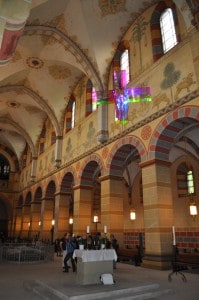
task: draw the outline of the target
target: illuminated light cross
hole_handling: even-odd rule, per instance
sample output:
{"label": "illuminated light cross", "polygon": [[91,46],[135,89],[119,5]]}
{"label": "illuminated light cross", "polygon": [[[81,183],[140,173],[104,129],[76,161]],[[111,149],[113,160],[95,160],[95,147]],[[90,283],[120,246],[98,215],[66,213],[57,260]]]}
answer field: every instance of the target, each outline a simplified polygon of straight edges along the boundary
{"label": "illuminated light cross", "polygon": [[114,71],[114,83],[115,89],[108,91],[107,99],[103,99],[100,92],[95,92],[93,93],[93,97],[96,102],[97,105],[101,105],[110,103],[114,103],[115,105],[115,119],[116,123],[127,124],[128,122],[128,113],[129,103],[150,102],[152,101],[151,94],[151,88],[149,87],[127,87],[126,75],[126,71]]}

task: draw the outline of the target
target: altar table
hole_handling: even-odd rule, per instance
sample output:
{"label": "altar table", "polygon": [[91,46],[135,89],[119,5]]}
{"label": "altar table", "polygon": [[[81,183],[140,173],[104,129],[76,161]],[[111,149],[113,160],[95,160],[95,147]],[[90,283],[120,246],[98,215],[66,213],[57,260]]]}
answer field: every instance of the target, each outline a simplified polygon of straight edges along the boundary
{"label": "altar table", "polygon": [[113,273],[113,260],[117,261],[117,257],[116,253],[114,249],[94,250],[80,250],[76,249],[73,254],[73,258],[77,258],[77,283],[84,285],[87,284],[99,284],[100,282],[100,278],[101,274],[106,273]]}

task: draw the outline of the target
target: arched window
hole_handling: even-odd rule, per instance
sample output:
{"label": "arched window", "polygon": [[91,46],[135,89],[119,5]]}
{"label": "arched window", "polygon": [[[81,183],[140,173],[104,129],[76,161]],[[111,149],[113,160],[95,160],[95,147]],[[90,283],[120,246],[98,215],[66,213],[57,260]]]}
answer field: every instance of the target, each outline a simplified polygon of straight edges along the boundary
{"label": "arched window", "polygon": [[181,163],[178,168],[177,171],[177,178],[178,196],[181,197],[186,197],[190,194],[194,194],[195,192],[194,175],[191,167],[190,167],[185,163]]}
{"label": "arched window", "polygon": [[75,99],[72,95],[71,98],[68,103],[66,110],[66,127],[65,131],[66,133],[70,131],[73,127],[74,129],[75,123]]}
{"label": "arched window", "polygon": [[176,7],[175,3],[172,1],[159,1],[156,6],[151,16],[150,24],[151,30],[151,36],[152,46],[153,58],[154,62],[161,58],[163,55],[181,41],[179,24],[178,19]]}
{"label": "arched window", "polygon": [[190,171],[187,171],[187,182],[188,194],[194,194],[195,191],[194,186],[194,181],[193,174],[192,170],[188,170]]}
{"label": "arched window", "polygon": [[120,59],[120,69],[121,71],[125,71],[125,75],[126,73],[125,78],[126,80],[125,85],[129,83],[130,79],[129,63],[129,51],[130,50],[126,49],[122,52]]}
{"label": "arched window", "polygon": [[162,40],[163,48],[164,53],[165,53],[175,46],[177,43],[177,39],[176,32],[175,28],[173,15],[172,10],[171,8],[168,8],[164,10],[160,17],[160,24]]}
{"label": "arched window", "polygon": [[75,102],[74,100],[72,104],[72,108],[71,123],[71,128],[74,128],[75,124],[75,109],[76,107]]}
{"label": "arched window", "polygon": [[94,87],[92,87],[92,111],[96,111],[97,107],[97,95],[96,91]]}
{"label": "arched window", "polygon": [[3,178],[3,180],[5,179],[9,179],[10,167],[8,160],[2,155],[0,155],[0,177],[1,181]]}

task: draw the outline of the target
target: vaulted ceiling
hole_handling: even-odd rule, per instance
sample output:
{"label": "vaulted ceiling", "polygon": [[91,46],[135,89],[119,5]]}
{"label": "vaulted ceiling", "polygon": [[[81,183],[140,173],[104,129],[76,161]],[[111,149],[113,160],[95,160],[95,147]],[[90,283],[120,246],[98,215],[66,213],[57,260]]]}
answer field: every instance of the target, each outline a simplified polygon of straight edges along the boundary
{"label": "vaulted ceiling", "polygon": [[[62,135],[61,126],[64,112],[71,94],[79,80],[86,75],[98,89],[105,90],[111,61],[114,53],[122,37],[132,22],[146,9],[153,3],[159,1],[129,0],[114,1],[94,0],[8,0],[0,0],[0,7],[0,138],[0,145],[11,150],[19,159],[27,143],[35,156],[35,147],[41,132],[44,120],[48,117],[54,126],[57,135]],[[185,1],[177,0],[176,4],[180,9]]]}

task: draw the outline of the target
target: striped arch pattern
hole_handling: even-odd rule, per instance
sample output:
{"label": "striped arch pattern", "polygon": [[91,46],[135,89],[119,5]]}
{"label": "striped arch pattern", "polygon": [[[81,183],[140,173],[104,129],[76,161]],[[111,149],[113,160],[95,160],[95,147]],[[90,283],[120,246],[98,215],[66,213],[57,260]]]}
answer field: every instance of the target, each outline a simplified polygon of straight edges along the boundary
{"label": "striped arch pattern", "polygon": [[34,202],[41,202],[42,196],[42,191],[41,187],[38,187],[36,190],[34,197]]}
{"label": "striped arch pattern", "polygon": [[115,54],[113,61],[113,66],[112,64],[113,69],[113,73],[115,71],[120,71],[121,66],[120,65],[120,59],[123,51],[130,48],[129,43],[128,41],[124,41],[122,42],[121,42]]}
{"label": "striped arch pattern", "polygon": [[74,183],[74,177],[72,173],[71,172],[67,172],[64,176],[61,182],[60,191],[60,192],[65,193],[71,193],[71,189]]}
{"label": "striped arch pattern", "polygon": [[79,183],[86,185],[92,185],[93,179],[93,177],[92,177],[98,166],[99,166],[99,168],[102,176],[104,174],[105,168],[102,161],[100,156],[96,154],[93,154],[86,158],[86,159],[81,167],[79,174]]}
{"label": "striped arch pattern", "polygon": [[151,27],[152,48],[153,54],[153,58],[154,62],[164,55],[163,49],[161,32],[160,25],[160,17],[163,11],[168,8],[171,8],[173,13],[174,20],[174,24],[177,36],[177,40],[179,43],[180,39],[179,28],[177,16],[175,3],[172,2],[174,1],[169,0],[167,1],[160,1],[156,7],[151,17],[150,25]]}
{"label": "striped arch pattern", "polygon": [[50,198],[54,198],[54,193],[55,195],[56,189],[55,183],[52,179],[48,184],[48,185],[46,189],[46,191],[45,198],[50,199]]}
{"label": "striped arch pattern", "polygon": [[107,170],[106,170],[108,174],[116,175],[116,171],[115,167],[117,166],[117,170],[119,165],[121,171],[123,164],[123,162],[118,161],[115,159],[115,155],[118,150],[122,147],[126,145],[130,145],[134,146],[138,153],[140,157],[141,161],[145,161],[147,159],[147,155],[145,146],[142,143],[140,139],[134,136],[127,136],[117,141],[116,143],[112,149],[107,160]]}
{"label": "striped arch pattern", "polygon": [[93,86],[91,80],[89,80],[87,81],[86,90],[86,110],[85,115],[86,117],[92,113],[92,88]]}
{"label": "striped arch pattern", "polygon": [[72,111],[73,103],[75,100],[73,96],[69,101],[67,106],[66,113],[66,124],[65,133],[69,132],[71,129],[72,123],[71,125],[72,119]]}
{"label": "striped arch pattern", "polygon": [[18,200],[17,205],[18,207],[22,207],[23,205],[23,196],[21,195]]}
{"label": "striped arch pattern", "polygon": [[25,204],[28,205],[30,205],[32,200],[32,196],[30,191],[29,191],[26,196],[25,200]]}
{"label": "striped arch pattern", "polygon": [[194,106],[192,107],[183,107],[176,110],[168,114],[160,123],[155,130],[150,142],[149,149],[149,159],[153,159],[155,158],[163,160],[168,160],[169,156],[169,152],[173,143],[175,138],[180,131],[185,127],[185,128],[191,124],[199,122],[199,108]]}

